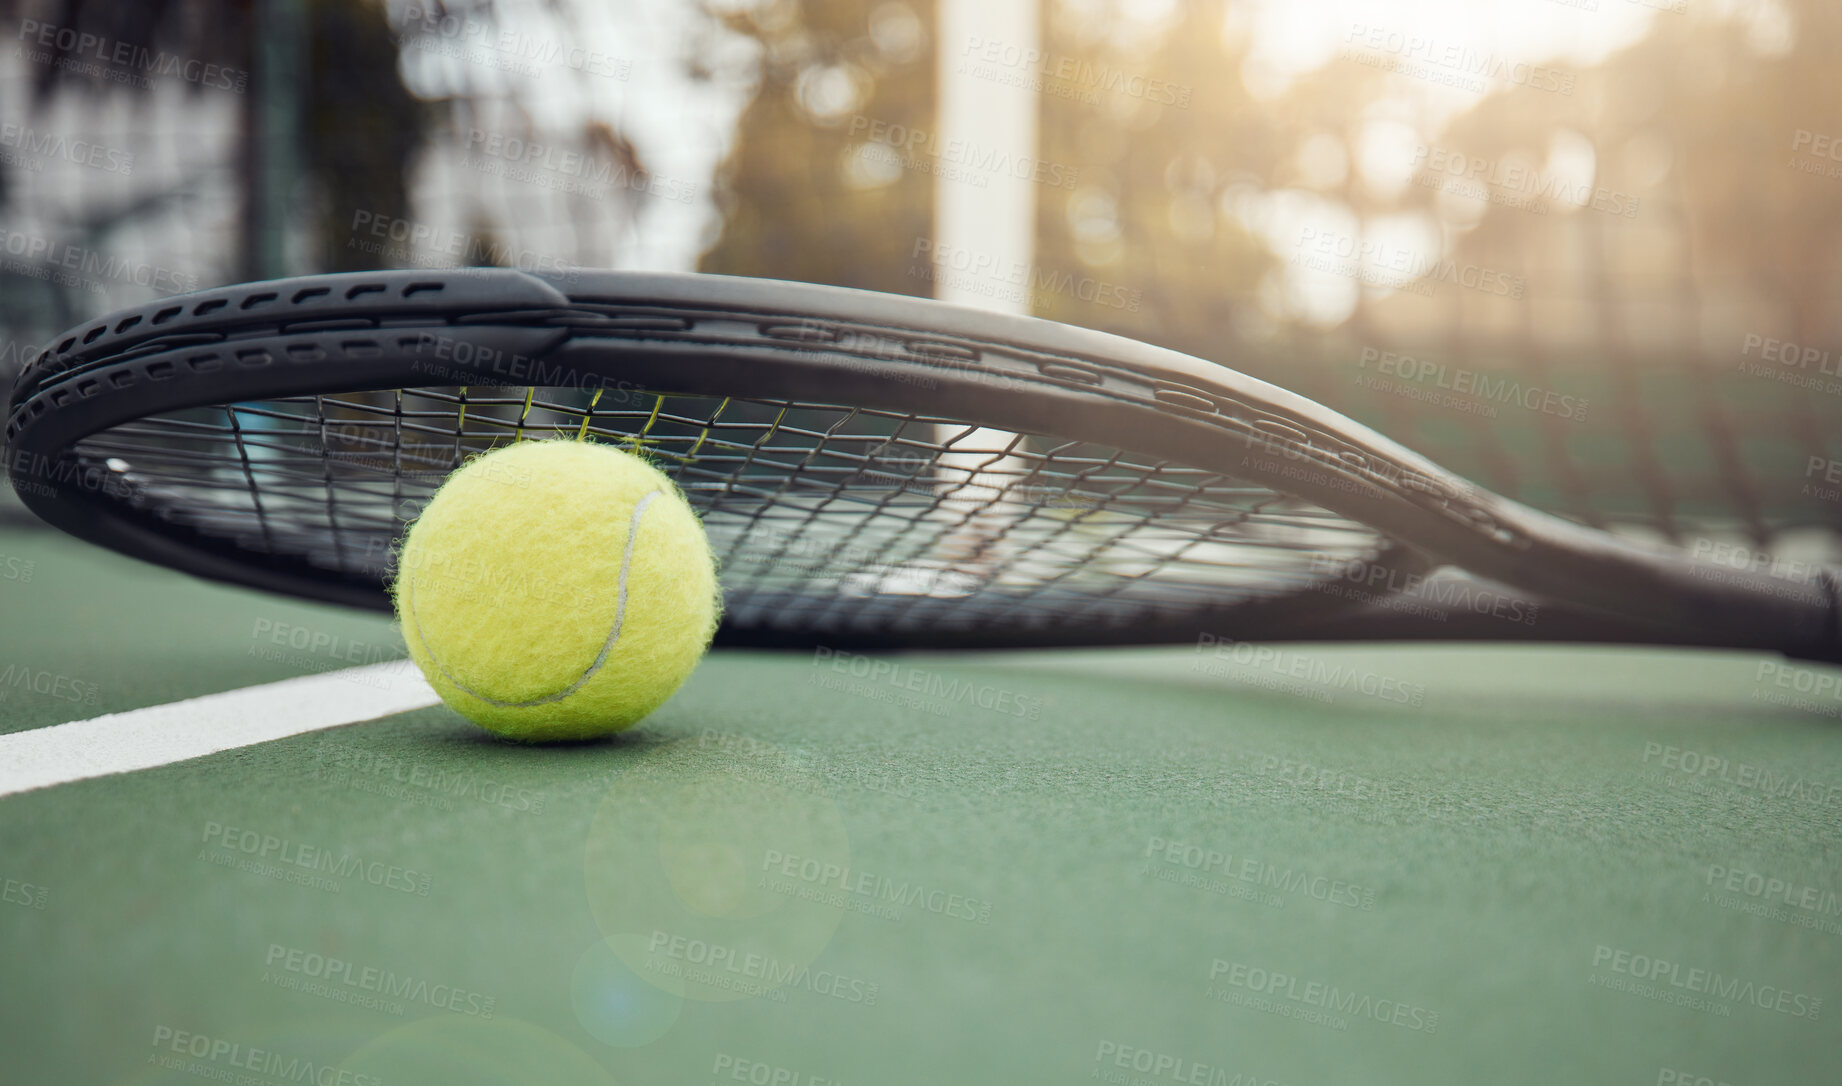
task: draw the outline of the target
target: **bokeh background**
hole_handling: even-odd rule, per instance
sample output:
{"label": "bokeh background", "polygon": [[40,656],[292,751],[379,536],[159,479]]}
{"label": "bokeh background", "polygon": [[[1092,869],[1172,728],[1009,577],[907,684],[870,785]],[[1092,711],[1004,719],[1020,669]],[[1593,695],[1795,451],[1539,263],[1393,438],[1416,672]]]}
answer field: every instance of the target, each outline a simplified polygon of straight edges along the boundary
{"label": "bokeh background", "polygon": [[[1021,58],[1002,43],[940,39],[930,0],[0,0],[0,380],[68,325],[163,294],[268,276],[383,267],[483,264],[704,270],[932,295],[943,280],[1052,318],[1129,335],[1231,364],[1354,415],[1490,487],[1583,521],[1702,547],[1715,538],[1798,558],[1836,557],[1842,509],[1842,108],[1842,10],[1826,0],[1433,0],[1394,3],[1264,0],[1041,0],[1041,55]],[[1022,156],[1037,179],[1034,265],[1022,275],[931,244],[939,185],[981,185]],[[943,50],[983,80],[1040,89],[1040,147],[960,147],[938,138],[936,83]]]}

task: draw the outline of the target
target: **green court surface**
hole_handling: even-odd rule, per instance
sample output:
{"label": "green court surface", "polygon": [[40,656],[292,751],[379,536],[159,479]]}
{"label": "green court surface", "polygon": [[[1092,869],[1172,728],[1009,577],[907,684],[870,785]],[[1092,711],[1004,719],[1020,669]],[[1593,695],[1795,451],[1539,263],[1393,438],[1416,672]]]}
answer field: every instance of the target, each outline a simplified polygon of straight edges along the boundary
{"label": "green court surface", "polygon": [[[21,1083],[1007,1083],[1834,1083],[1842,956],[1842,701],[1785,702],[1817,677],[1755,655],[1566,647],[1280,646],[1227,658],[1186,648],[882,658],[718,652],[652,721],[610,742],[533,749],[500,743],[438,707],[138,772],[0,798],[0,1080]],[[10,733],[399,655],[389,621],[192,581],[43,531],[0,534],[0,668],[11,667],[0,716]]]}

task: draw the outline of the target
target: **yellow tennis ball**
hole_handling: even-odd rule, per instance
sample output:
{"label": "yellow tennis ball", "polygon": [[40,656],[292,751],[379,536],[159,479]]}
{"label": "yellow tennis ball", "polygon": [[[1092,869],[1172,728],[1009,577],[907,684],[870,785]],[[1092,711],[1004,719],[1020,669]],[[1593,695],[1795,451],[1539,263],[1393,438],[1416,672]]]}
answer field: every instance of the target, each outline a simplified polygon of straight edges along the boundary
{"label": "yellow tennis ball", "polygon": [[714,560],[701,524],[670,478],[637,456],[594,442],[519,441],[471,460],[450,476],[411,527],[399,555],[392,596],[411,656],[447,705],[489,730],[525,741],[584,739],[626,729],[663,704],[686,680],[710,643],[720,612]]}

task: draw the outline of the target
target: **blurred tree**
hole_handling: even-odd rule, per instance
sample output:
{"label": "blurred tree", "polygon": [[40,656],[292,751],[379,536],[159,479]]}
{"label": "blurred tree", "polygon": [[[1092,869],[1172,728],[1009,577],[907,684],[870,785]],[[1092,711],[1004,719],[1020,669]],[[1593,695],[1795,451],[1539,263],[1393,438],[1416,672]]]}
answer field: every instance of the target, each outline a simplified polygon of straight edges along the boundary
{"label": "blurred tree", "polygon": [[[392,26],[385,0],[298,0],[302,26],[298,85],[279,104],[292,110],[294,176],[285,180],[291,212],[309,237],[307,263],[315,271],[357,270],[392,263],[401,253],[393,249],[350,245],[352,215],[359,210],[383,220],[411,217],[410,170],[429,140],[444,133],[450,137],[486,123],[501,124],[542,140],[517,87],[491,71],[455,64],[444,96],[426,101],[408,89],[401,73],[400,55],[426,37],[441,46],[445,26],[492,24],[500,18],[493,0],[425,0],[401,29]],[[254,71],[263,56],[255,47],[260,0],[0,0],[0,19],[32,19],[141,56],[172,57],[225,66],[240,74]],[[65,94],[116,95],[152,108],[152,98],[106,78],[106,65],[65,65],[77,37],[55,35],[50,61],[29,67],[35,105]],[[588,160],[606,164],[624,181],[615,197],[630,203],[644,190],[648,172],[633,145],[609,122],[591,117],[570,134]],[[76,226],[92,242],[133,217],[112,206],[77,209],[94,220]],[[509,227],[477,205],[470,215],[474,237],[500,238]],[[568,0],[543,0],[545,11],[561,25],[569,26],[574,12]],[[246,116],[266,106],[258,100],[259,80],[250,77],[242,88]],[[244,126],[245,142],[258,130],[252,118]],[[467,255],[489,260],[484,243]],[[196,82],[183,85],[194,94],[208,90]],[[0,200],[5,197],[5,172],[0,168]]]}
{"label": "blurred tree", "polygon": [[[1476,227],[1459,232],[1459,250],[1483,261],[1519,254],[1531,270],[1533,292],[1597,303],[1619,299],[1649,305],[1672,335],[1693,320],[1696,296],[1719,296],[1722,306],[1750,311],[1739,323],[1768,328],[1805,343],[1832,342],[1842,330],[1842,246],[1842,179],[1802,173],[1795,163],[1826,164],[1796,144],[1797,134],[1842,135],[1842,72],[1834,64],[1833,45],[1842,39],[1842,8],[1827,0],[1781,0],[1789,24],[1761,23],[1771,4],[1657,15],[1648,36],[1583,75],[1569,98],[1514,89],[1492,96],[1454,122],[1441,144],[1492,163],[1527,163],[1537,186],[1553,187],[1557,150],[1570,149],[1587,164],[1582,192],[1544,200],[1546,216],[1501,201],[1484,208]],[[1438,213],[1437,191],[1419,186],[1408,189],[1409,202]],[[1643,338],[1647,330],[1619,313],[1628,333]]]}
{"label": "blurred tree", "polygon": [[[296,123],[298,180],[322,197],[313,230],[316,262],[329,271],[376,266],[374,256],[344,246],[351,207],[366,208],[380,215],[405,216],[409,204],[404,173],[427,125],[427,113],[399,79],[396,46],[379,0],[304,0],[306,64]],[[0,0],[0,18],[30,19],[127,50],[125,54],[183,58],[249,73],[253,66],[254,0]],[[106,65],[64,64],[80,39],[72,35],[53,35],[52,61],[30,68],[34,98],[39,104],[66,92],[134,96],[132,90],[106,78]],[[193,94],[208,92],[201,80],[183,84]],[[245,104],[254,102],[253,87],[243,86]]]}
{"label": "blurred tree", "polygon": [[365,209],[380,216],[409,217],[410,201],[406,175],[430,122],[429,107],[405,89],[398,72],[398,50],[382,4],[372,0],[312,0],[309,9],[309,63],[299,131],[304,173],[326,210],[316,223],[315,267],[324,271],[361,270],[378,266],[378,257],[348,245],[352,209]]}
{"label": "blurred tree", "polygon": [[79,47],[78,39],[54,33],[63,28],[90,35],[112,52],[117,43],[143,55],[165,53],[248,70],[251,0],[142,0],[136,4],[105,0],[0,0],[0,16],[11,22],[31,19],[51,29],[53,63],[39,64],[30,72],[34,97],[42,101],[63,89],[78,86],[104,91],[119,85],[104,80],[99,69],[56,63],[73,57]]}
{"label": "blurred tree", "polygon": [[[1240,316],[1229,299],[1251,296],[1273,258],[1257,237],[1222,211],[1224,195],[1236,184],[1265,188],[1279,179],[1293,133],[1249,96],[1238,75],[1244,43],[1225,36],[1223,3],[1175,4],[1167,21],[1148,25],[1124,5],[1045,0],[1045,59],[1027,74],[1045,81],[1038,158],[1055,177],[1075,176],[1073,188],[1047,183],[1039,191],[1036,265],[1029,292],[1038,315],[1107,329],[1206,354],[1219,350]],[[932,3],[890,1],[871,8],[827,0],[763,0],[711,10],[726,28],[754,42],[757,89],[718,182],[725,217],[721,237],[702,262],[703,270],[815,281],[926,295],[932,287],[914,256],[915,239],[931,237],[932,177],[934,122],[934,49],[957,46],[931,40]],[[919,149],[897,155],[865,137],[920,132]]]}
{"label": "blurred tree", "polygon": [[931,0],[889,0],[869,6],[847,0],[761,0],[752,4],[710,5],[711,14],[721,27],[752,42],[754,96],[739,123],[734,145],[718,176],[718,198],[724,221],[720,238],[700,263],[703,271],[800,280],[911,294],[931,294],[930,281],[910,273],[915,240],[931,237],[932,176],[913,159],[906,161],[870,138],[890,126],[926,134],[934,113]]}
{"label": "blurred tree", "polygon": [[[1784,1],[1658,12],[1646,37],[1584,72],[1569,97],[1509,87],[1456,119],[1437,144],[1484,171],[1473,195],[1453,196],[1448,184],[1408,186],[1401,203],[1443,220],[1457,260],[1524,270],[1530,301],[1512,309],[1467,295],[1443,319],[1448,327],[1491,326],[1490,310],[1514,313],[1486,350],[1466,352],[1497,365],[1572,366],[1575,391],[1599,381],[1597,431],[1624,448],[1621,465],[1588,448],[1582,430],[1540,415],[1546,464],[1561,495],[1550,500],[1589,521],[1606,490],[1641,495],[1651,517],[1671,536],[1682,537],[1677,514],[1699,510],[1735,519],[1755,542],[1764,544],[1786,523],[1836,524],[1836,508],[1806,497],[1805,463],[1842,454],[1842,406],[1835,397],[1739,371],[1749,337],[1770,337],[1835,354],[1842,327],[1842,164],[1816,154],[1816,140],[1842,135],[1842,76],[1832,49],[1842,38],[1842,10],[1829,0]],[[1822,380],[1825,372],[1813,366],[1780,375]],[[1669,394],[1644,387],[1645,378],[1666,378]]]}
{"label": "blurred tree", "polygon": [[1224,344],[1238,337],[1257,286],[1274,259],[1261,240],[1225,211],[1225,200],[1236,185],[1264,190],[1278,183],[1297,130],[1253,101],[1240,77],[1246,42],[1226,35],[1223,3],[1172,4],[1164,21],[1148,24],[1127,5],[1048,0],[1044,36],[1042,158],[1079,172],[1075,189],[1044,188],[1038,201],[1038,261],[1045,287],[1066,286],[1068,273],[1105,282],[1138,304],[1119,307],[1093,304],[1069,289],[1037,289],[1034,308],[1044,317],[1101,328],[1209,357],[1221,357]]}

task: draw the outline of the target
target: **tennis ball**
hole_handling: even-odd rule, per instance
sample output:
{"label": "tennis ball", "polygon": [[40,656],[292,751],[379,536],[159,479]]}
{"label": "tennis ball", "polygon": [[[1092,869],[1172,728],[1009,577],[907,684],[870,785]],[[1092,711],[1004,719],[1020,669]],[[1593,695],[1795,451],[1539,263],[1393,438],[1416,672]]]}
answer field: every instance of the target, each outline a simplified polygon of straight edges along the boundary
{"label": "tennis ball", "polygon": [[520,441],[472,459],[450,476],[412,525],[399,553],[392,595],[409,653],[448,706],[489,730],[524,741],[592,738],[629,728],[664,703],[689,676],[713,637],[720,611],[713,556],[700,522],[671,480],[644,460],[610,446],[580,441]]}

